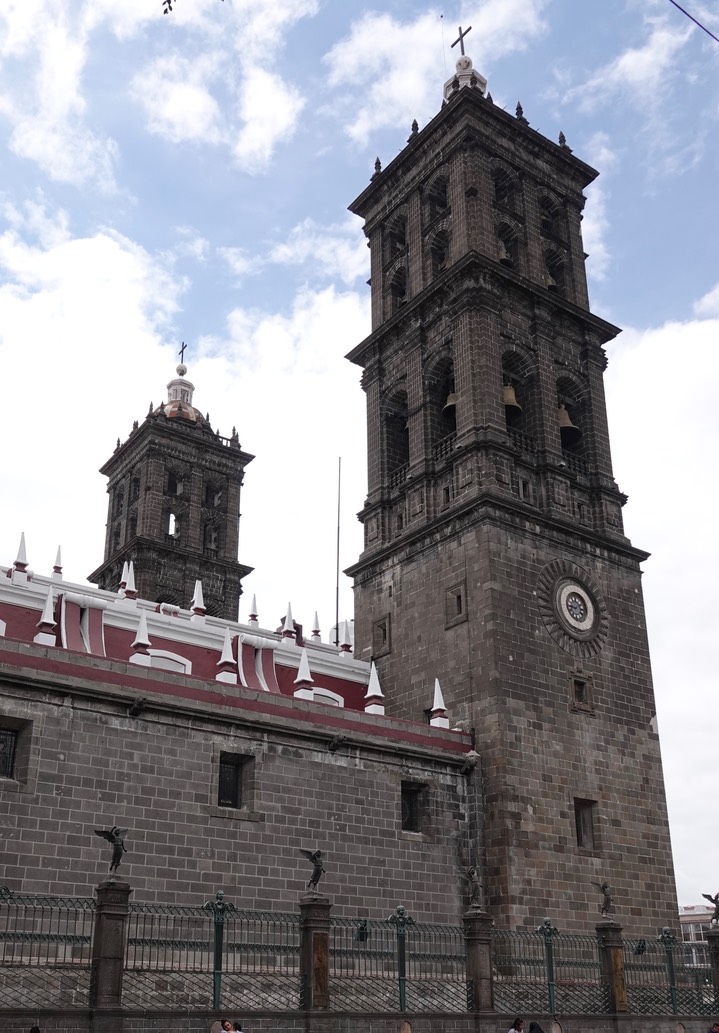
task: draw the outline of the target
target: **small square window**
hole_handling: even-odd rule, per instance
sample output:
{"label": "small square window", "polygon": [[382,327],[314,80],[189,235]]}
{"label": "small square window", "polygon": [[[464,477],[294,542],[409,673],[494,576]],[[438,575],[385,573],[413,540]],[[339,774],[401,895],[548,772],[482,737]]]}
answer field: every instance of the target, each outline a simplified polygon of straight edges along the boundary
{"label": "small square window", "polygon": [[596,801],[575,798],[574,805],[576,840],[579,848],[590,851],[596,851],[598,847],[596,823]]}
{"label": "small square window", "polygon": [[226,753],[221,753],[219,760],[219,770],[217,800],[218,806],[236,809],[247,808],[250,787],[249,782],[252,758],[242,755]]}
{"label": "small square window", "polygon": [[426,819],[427,799],[427,785],[413,782],[401,782],[401,827],[403,831],[412,832],[421,832]]}
{"label": "small square window", "polygon": [[445,627],[451,627],[467,620],[466,589],[465,583],[463,582],[447,589],[445,599]]}
{"label": "small square window", "polygon": [[391,650],[391,636],[390,634],[391,626],[389,613],[382,618],[374,622],[372,633],[372,656],[375,658],[388,654]]}
{"label": "small square window", "polygon": [[569,672],[569,686],[570,708],[575,711],[582,711],[588,713],[594,713],[593,692],[593,677],[580,669],[577,669]]}
{"label": "small square window", "polygon": [[9,778],[15,778],[15,761],[18,733],[16,729],[0,728],[0,777]]}

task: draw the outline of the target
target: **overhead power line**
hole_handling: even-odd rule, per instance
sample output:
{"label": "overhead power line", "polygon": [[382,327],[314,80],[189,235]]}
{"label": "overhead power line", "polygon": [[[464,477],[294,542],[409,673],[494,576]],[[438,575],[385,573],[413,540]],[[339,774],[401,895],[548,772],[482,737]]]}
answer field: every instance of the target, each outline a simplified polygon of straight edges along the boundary
{"label": "overhead power line", "polygon": [[674,0],[668,0],[672,4],[695,24],[714,40],[719,44],[719,38],[713,34],[710,30],[695,18]]}

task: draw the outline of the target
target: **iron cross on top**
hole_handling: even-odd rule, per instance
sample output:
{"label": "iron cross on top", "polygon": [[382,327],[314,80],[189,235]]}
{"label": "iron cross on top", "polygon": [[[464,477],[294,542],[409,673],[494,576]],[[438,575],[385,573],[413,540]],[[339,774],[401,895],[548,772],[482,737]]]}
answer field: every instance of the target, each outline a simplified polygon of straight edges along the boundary
{"label": "iron cross on top", "polygon": [[179,353],[181,362],[184,362],[184,353],[187,347],[185,343],[183,341]]}
{"label": "iron cross on top", "polygon": [[463,32],[461,26],[458,27],[459,34],[458,39],[454,41],[451,45],[452,49],[459,42],[461,50],[461,55],[465,54],[464,42],[464,38],[471,30],[472,26],[469,26],[467,30]]}

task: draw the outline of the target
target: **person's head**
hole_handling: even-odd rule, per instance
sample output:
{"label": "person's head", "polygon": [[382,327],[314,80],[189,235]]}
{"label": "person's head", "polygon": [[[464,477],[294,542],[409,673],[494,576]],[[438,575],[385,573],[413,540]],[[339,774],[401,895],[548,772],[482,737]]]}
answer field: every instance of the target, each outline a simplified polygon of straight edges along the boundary
{"label": "person's head", "polygon": [[233,1023],[228,1019],[224,1018],[220,1020],[221,1026],[222,1031],[233,1031],[234,1027],[233,1028]]}
{"label": "person's head", "polygon": [[240,1031],[240,1033],[242,1033],[242,1027],[240,1022],[239,1021],[235,1021],[234,1026],[234,1030],[236,1031]]}
{"label": "person's head", "polygon": [[512,1029],[519,1033],[523,1033],[525,1025],[523,1018],[519,1017],[516,1017],[513,1024]]}
{"label": "person's head", "polygon": [[719,1033],[719,1022],[714,1022],[711,1027],[711,1033]]}
{"label": "person's head", "polygon": [[30,1033],[41,1033],[40,1029],[38,1026],[34,1026],[30,1029]]}
{"label": "person's head", "polygon": [[531,1021],[529,1025],[528,1033],[544,1033],[544,1032],[540,1024],[535,1021]]}

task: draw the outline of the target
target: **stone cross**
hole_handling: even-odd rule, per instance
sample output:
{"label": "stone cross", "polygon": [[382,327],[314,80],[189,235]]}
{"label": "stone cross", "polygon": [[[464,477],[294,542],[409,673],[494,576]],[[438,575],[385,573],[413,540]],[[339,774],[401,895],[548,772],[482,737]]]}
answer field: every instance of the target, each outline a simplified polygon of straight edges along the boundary
{"label": "stone cross", "polygon": [[469,26],[467,30],[463,32],[461,26],[458,27],[459,34],[458,39],[454,41],[451,45],[452,49],[459,42],[461,50],[461,55],[465,54],[464,42],[464,38],[471,30],[472,26]]}

